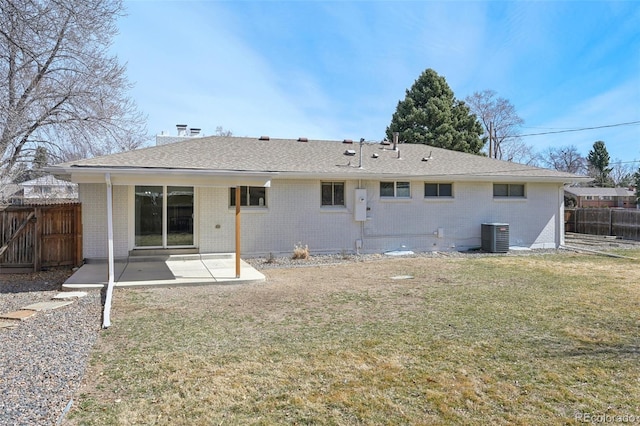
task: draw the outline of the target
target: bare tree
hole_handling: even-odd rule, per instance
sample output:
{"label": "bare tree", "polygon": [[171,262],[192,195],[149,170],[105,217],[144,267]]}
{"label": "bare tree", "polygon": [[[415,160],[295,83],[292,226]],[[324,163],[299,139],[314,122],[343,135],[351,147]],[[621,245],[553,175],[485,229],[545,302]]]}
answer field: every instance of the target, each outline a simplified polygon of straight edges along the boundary
{"label": "bare tree", "polygon": [[[518,153],[527,152],[531,153],[531,149],[526,146],[519,137],[519,128],[525,121],[518,115],[515,108],[508,99],[497,97],[497,93],[492,90],[485,90],[481,92],[476,92],[466,98],[465,101],[469,106],[471,112],[477,116],[484,129],[485,135],[489,141],[488,151],[489,157],[514,161],[521,155]],[[534,156],[527,156],[531,158]]]}
{"label": "bare tree", "polygon": [[633,184],[634,176],[634,164],[630,162],[629,163],[625,163],[620,160],[616,159],[611,165],[611,171],[609,175],[613,182],[615,187],[628,187]]}
{"label": "bare tree", "polygon": [[38,146],[45,146],[52,160],[62,160],[103,154],[136,148],[144,143],[146,136],[146,119],[127,95],[131,86],[125,76],[125,69],[108,50],[117,31],[116,20],[123,12],[122,0],[0,0],[0,177],[8,177],[20,162],[31,161]]}
{"label": "bare tree", "polygon": [[541,162],[543,166],[559,171],[580,174],[587,174],[587,167],[586,160],[578,151],[574,145],[566,145],[568,146],[554,147],[550,147],[541,154]]}
{"label": "bare tree", "polygon": [[215,131],[215,135],[218,136],[232,136],[233,134],[234,133],[230,130],[226,130],[222,127],[224,126],[217,126]]}

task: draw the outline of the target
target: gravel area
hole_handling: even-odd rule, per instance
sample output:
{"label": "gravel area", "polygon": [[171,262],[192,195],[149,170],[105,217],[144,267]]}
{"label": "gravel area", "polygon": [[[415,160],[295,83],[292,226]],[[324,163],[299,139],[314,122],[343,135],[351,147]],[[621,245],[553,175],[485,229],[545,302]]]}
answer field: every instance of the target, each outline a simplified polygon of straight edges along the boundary
{"label": "gravel area", "polygon": [[[64,410],[78,387],[83,376],[90,352],[101,326],[101,296],[99,291],[93,291],[69,305],[58,309],[38,312],[33,316],[22,321],[13,321],[16,325],[12,328],[0,328],[0,425],[54,425],[58,423]],[[30,274],[0,274],[0,313],[4,314],[34,303],[48,301],[59,292],[60,286],[72,271],[62,269]]]}
{"label": "gravel area", "polygon": [[[311,252],[307,259],[293,259],[293,256],[271,256],[242,259],[258,270],[291,267],[304,267],[322,265],[331,265],[358,262],[374,261],[392,257],[386,254],[327,254],[315,255]],[[640,241],[618,239],[613,237],[577,234],[566,234],[565,246],[593,251],[609,251],[613,249],[640,249]],[[542,249],[524,250],[511,250],[507,253],[490,253],[479,250],[462,252],[452,251],[417,252],[413,254],[400,256],[404,258],[468,258],[485,256],[531,256],[555,253],[566,253],[573,249]]]}
{"label": "gravel area", "polygon": [[544,250],[512,250],[507,253],[491,253],[479,251],[457,252],[459,251],[436,252],[419,252],[411,254],[405,254],[398,256],[386,254],[322,254],[318,255],[310,254],[307,259],[295,259],[291,256],[285,257],[265,257],[249,258],[243,259],[256,269],[261,270],[277,268],[307,267],[312,266],[344,264],[358,262],[368,262],[393,258],[468,258],[485,256],[529,256],[561,252],[558,250],[552,249]]}

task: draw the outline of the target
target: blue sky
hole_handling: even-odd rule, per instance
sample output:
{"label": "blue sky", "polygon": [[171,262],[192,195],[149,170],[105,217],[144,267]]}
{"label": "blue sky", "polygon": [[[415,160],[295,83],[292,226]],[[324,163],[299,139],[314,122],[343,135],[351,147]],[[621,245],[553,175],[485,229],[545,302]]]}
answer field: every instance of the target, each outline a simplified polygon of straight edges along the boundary
{"label": "blue sky", "polygon": [[[127,75],[134,85],[131,95],[148,118],[148,130],[152,136],[163,131],[175,134],[178,123],[200,128],[210,136],[219,125],[239,136],[268,136],[289,138],[381,140],[398,102],[420,74],[429,67],[445,78],[459,100],[481,90],[494,89],[499,96],[509,99],[525,122],[522,134],[640,122],[640,1],[537,1],[533,2],[461,1],[291,1],[126,1],[127,15],[118,20],[120,31],[112,50],[127,67]],[[539,152],[550,146],[575,145],[585,157],[596,140],[604,140],[612,160],[640,160],[640,123],[585,131],[525,137],[525,142]]]}

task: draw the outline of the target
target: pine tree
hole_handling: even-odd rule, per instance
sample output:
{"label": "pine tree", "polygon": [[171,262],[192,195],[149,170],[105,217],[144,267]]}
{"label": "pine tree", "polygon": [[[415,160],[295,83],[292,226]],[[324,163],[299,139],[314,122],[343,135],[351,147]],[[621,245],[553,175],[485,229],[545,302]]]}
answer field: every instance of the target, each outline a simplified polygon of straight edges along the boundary
{"label": "pine tree", "polygon": [[593,149],[588,154],[587,159],[590,167],[590,174],[594,179],[595,186],[606,187],[613,186],[609,175],[612,170],[609,166],[610,158],[604,142],[602,141],[596,141],[593,145]]}
{"label": "pine tree", "polygon": [[387,138],[391,139],[394,132],[399,132],[399,138],[401,142],[410,143],[419,143],[468,153],[479,154],[485,142],[482,137],[483,130],[481,125],[464,102],[456,99],[445,78],[440,76],[432,69],[426,69],[406,92],[405,99],[398,102],[397,108],[386,131]]}

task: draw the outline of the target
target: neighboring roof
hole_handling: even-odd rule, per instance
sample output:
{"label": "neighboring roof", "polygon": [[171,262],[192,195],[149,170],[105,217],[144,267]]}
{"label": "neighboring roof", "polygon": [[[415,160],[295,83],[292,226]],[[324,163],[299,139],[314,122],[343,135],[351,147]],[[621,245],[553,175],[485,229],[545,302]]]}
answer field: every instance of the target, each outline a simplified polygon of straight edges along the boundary
{"label": "neighboring roof", "polygon": [[[313,177],[354,178],[422,178],[445,179],[453,181],[474,180],[508,180],[560,182],[566,183],[590,180],[586,177],[463,153],[420,144],[398,144],[398,151],[394,151],[392,145],[377,143],[344,143],[337,141],[311,140],[304,142],[293,139],[280,139],[260,140],[256,138],[212,136],[191,139],[185,141],[61,164],[47,169],[57,175],[69,178],[72,173],[115,173],[134,170],[139,173],[143,170],[148,173],[203,172],[231,172],[236,174],[267,173],[281,177],[309,178]],[[344,155],[349,150],[352,155]]]}
{"label": "neighboring roof", "polygon": [[627,188],[613,188],[591,187],[565,187],[565,192],[581,197],[586,196],[595,196],[628,197],[635,196],[635,191],[631,190]]}
{"label": "neighboring roof", "polygon": [[65,187],[73,184],[63,180],[58,179],[52,175],[46,175],[38,178],[23,182],[18,185],[23,186],[63,186]]}

